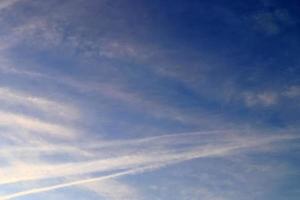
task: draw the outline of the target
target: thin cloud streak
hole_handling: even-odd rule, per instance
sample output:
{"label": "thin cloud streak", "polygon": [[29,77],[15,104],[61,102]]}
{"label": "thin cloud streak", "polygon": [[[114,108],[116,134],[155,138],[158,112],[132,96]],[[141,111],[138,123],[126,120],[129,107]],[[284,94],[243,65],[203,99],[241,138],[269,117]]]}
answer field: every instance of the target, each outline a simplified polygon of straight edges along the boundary
{"label": "thin cloud streak", "polygon": [[63,103],[55,102],[55,101],[44,98],[38,97],[39,96],[34,96],[21,92],[7,88],[0,88],[0,101],[2,101],[6,103],[7,104],[18,105],[22,105],[27,107],[31,109],[36,109],[40,110],[45,113],[54,116],[62,117],[64,119],[68,118],[73,119],[75,119],[79,117],[79,112],[74,108],[68,105],[64,105]]}
{"label": "thin cloud streak", "polygon": [[21,1],[22,0],[1,0],[0,3],[0,11],[14,5],[15,4]]}
{"label": "thin cloud streak", "polygon": [[[26,78],[39,80],[45,80],[61,84],[65,86],[70,87],[86,95],[86,93],[99,95],[103,97],[118,101],[127,106],[139,112],[146,113],[151,116],[160,119],[165,119],[175,121],[184,124],[194,125],[198,126],[200,124],[211,126],[210,120],[207,119],[207,114],[199,115],[195,116],[187,113],[180,109],[162,103],[158,101],[149,100],[149,98],[143,94],[134,92],[124,87],[119,84],[113,83],[83,82],[68,76],[64,75],[57,76],[53,76],[41,73],[37,71],[27,70],[23,70],[18,67],[13,66],[1,70],[5,71],[3,72],[10,73],[20,75]],[[223,119],[216,116],[209,116],[215,121],[217,121],[221,124],[226,124]]]}
{"label": "thin cloud streak", "polygon": [[[42,198],[64,199],[78,193],[83,194],[85,199],[95,195],[111,200],[156,199],[196,199],[200,196],[205,199],[264,199],[271,196],[277,198],[287,193],[285,186],[289,184],[292,191],[298,184],[290,176],[294,169],[297,155],[293,145],[299,147],[298,110],[300,92],[297,63],[297,24],[299,20],[293,3],[271,2],[258,3],[245,2],[234,4],[207,2],[188,3],[181,1],[163,2],[146,2],[118,1],[114,2],[91,0],[42,1],[34,0],[0,0],[0,139],[0,199],[29,198],[34,194],[51,191]],[[113,185],[105,186],[111,182],[124,181],[125,196],[111,196],[119,191]],[[143,179],[116,179],[132,175],[145,173],[155,171],[149,179],[146,173]],[[54,191],[66,187],[76,187],[69,191],[59,194]],[[182,168],[170,167],[188,161]],[[190,132],[197,130],[210,130],[221,129],[216,131]],[[220,30],[225,24],[229,29]],[[261,168],[259,174],[253,168]],[[134,192],[140,189],[141,196]],[[105,189],[97,191],[97,186]],[[177,133],[167,135],[162,133]]]}
{"label": "thin cloud streak", "polygon": [[62,188],[80,185],[104,180],[111,179],[115,178],[132,174],[142,173],[146,171],[147,170],[155,170],[153,169],[160,167],[153,165],[155,166],[151,166],[143,167],[135,169],[127,170],[122,172],[116,173],[110,175],[98,177],[90,179],[86,179],[72,182],[61,184],[56,185],[48,187],[41,188],[24,191],[2,197],[1,200],[7,200],[12,199],[23,196],[45,192],[46,192],[59,189]]}
{"label": "thin cloud streak", "polygon": [[56,124],[44,121],[43,121],[39,119],[24,115],[6,112],[0,111],[0,125],[3,126],[12,127],[14,128],[19,127],[19,128],[33,132],[36,132],[36,134],[40,134],[46,136],[53,136],[58,138],[67,139],[73,139],[77,137],[77,131],[74,130],[61,125]]}
{"label": "thin cloud streak", "polygon": [[[82,144],[76,147],[76,144],[64,145],[54,145],[42,143],[43,149],[38,148],[18,147],[14,152],[18,149],[26,151],[27,150],[34,150],[35,154],[36,154],[43,158],[45,147],[47,146],[51,147],[48,152],[53,153],[53,149],[68,150],[61,153],[68,155],[72,155],[72,151],[77,156],[81,155],[89,159],[89,161],[55,165],[41,164],[37,164],[19,163],[15,165],[17,167],[2,168],[1,173],[2,180],[0,184],[16,183],[18,182],[35,180],[60,177],[81,174],[104,171],[126,169],[140,165],[145,165],[154,162],[161,162],[168,161],[177,157],[180,155],[189,153],[189,149],[184,149],[184,152],[176,152],[174,146],[177,145],[183,144],[191,146],[199,145],[199,142],[192,137],[207,137],[212,136],[216,133],[225,133],[222,131],[205,131],[201,132],[196,132],[164,135],[145,138],[122,141],[104,141],[94,144]],[[99,159],[98,152],[111,154],[116,154],[116,155],[103,159]],[[218,143],[208,148],[217,148]],[[143,151],[139,150],[143,145]],[[3,152],[9,155],[9,151]],[[29,171],[35,172],[30,175]],[[201,147],[206,149],[206,146]]]}
{"label": "thin cloud streak", "polygon": [[[151,156],[143,155],[138,159],[134,157],[130,156],[126,158],[120,162],[120,169],[128,169],[124,171],[116,173],[106,176],[102,176],[95,178],[81,180],[68,183],[60,184],[48,187],[43,188],[39,188],[13,194],[4,197],[4,199],[10,199],[22,196],[54,190],[61,188],[84,184],[87,183],[104,180],[137,173],[142,173],[146,172],[150,170],[157,169],[168,166],[168,165],[175,164],[186,161],[199,158],[219,156],[225,156],[233,154],[245,150],[253,150],[253,147],[264,146],[276,142],[298,138],[298,136],[290,135],[281,135],[272,137],[258,138],[254,139],[252,138],[240,137],[236,140],[231,143],[223,145],[217,146],[212,146],[211,144],[209,148],[202,148],[197,147],[187,151],[181,152],[176,152],[172,153],[172,150],[168,153],[163,154],[160,152],[152,157]],[[76,169],[75,164],[73,166],[77,172],[77,174],[83,174],[86,169],[80,167]],[[123,165],[126,160],[133,162],[134,164],[130,166]],[[66,169],[62,169],[67,177],[69,175]],[[98,166],[99,162],[95,167],[95,168],[103,166],[103,162]],[[104,160],[104,163],[110,164],[111,161]],[[56,178],[50,175],[50,176],[46,178]]]}
{"label": "thin cloud streak", "polygon": [[89,191],[93,192],[106,199],[113,200],[121,200],[119,199],[126,200],[140,200],[144,199],[138,190],[135,188],[120,181],[115,180],[111,179],[112,180],[107,179],[107,180],[85,184],[80,186],[80,189],[86,189]]}

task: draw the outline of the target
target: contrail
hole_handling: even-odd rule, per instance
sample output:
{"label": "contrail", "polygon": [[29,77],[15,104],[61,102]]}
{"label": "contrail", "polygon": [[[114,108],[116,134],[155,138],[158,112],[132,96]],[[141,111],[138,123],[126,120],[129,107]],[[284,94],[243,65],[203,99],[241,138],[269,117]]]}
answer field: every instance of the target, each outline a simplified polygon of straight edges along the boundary
{"label": "contrail", "polygon": [[[122,170],[126,169],[130,169],[134,167],[138,167],[145,166],[145,164],[149,164],[149,158],[152,162],[163,161],[158,159],[158,155],[164,155],[168,153],[168,149],[159,151],[155,150],[154,146],[161,145],[165,145],[178,143],[186,143],[186,137],[207,134],[222,132],[220,130],[214,131],[204,131],[164,135],[131,140],[125,141],[111,141],[105,142],[98,144],[101,149],[101,144],[105,148],[116,147],[125,145],[125,151],[128,147],[126,146],[130,145],[128,149],[132,149],[135,145],[139,145],[146,144],[151,147],[147,152],[143,152],[136,154],[130,155],[130,161],[128,158],[129,156],[124,155],[120,155],[115,157],[103,159],[98,159],[90,161],[86,161],[83,163],[69,163],[51,167],[45,165],[35,167],[38,171],[30,176],[29,175],[21,176],[10,177],[4,178],[3,176],[1,181],[0,179],[0,184],[8,184],[20,182],[37,180],[42,179],[62,177],[71,175],[91,173],[97,171]],[[91,157],[93,153],[93,150],[89,149],[90,145],[86,145],[84,148],[69,146],[54,145],[50,148],[44,147],[45,150],[52,150],[51,148],[58,150],[63,150],[64,152],[72,150],[80,152],[85,151],[89,152]],[[18,147],[13,151],[20,150],[24,151],[27,149]],[[27,150],[35,150],[35,153],[37,153],[39,148],[33,148]],[[44,170],[43,174],[39,170],[40,168]],[[5,174],[14,174],[10,171]],[[164,157],[167,161],[170,159]],[[170,140],[172,139],[176,139],[176,141]],[[91,148],[95,147],[96,148],[93,144]],[[195,143],[195,140],[191,142]],[[185,153],[189,153],[187,150]],[[154,151],[155,155],[152,155]],[[163,157],[159,156],[161,158]]]}
{"label": "contrail", "polygon": [[38,193],[46,192],[62,188],[74,186],[94,182],[105,180],[133,174],[142,173],[149,171],[150,171],[161,168],[161,167],[165,167],[171,164],[175,164],[181,162],[211,155],[217,155],[229,153],[231,151],[237,148],[240,148],[240,145],[238,145],[234,147],[227,147],[220,149],[217,150],[212,153],[210,152],[192,152],[189,154],[185,155],[185,154],[178,156],[176,156],[167,161],[161,161],[161,163],[155,164],[151,164],[147,166],[135,168],[121,172],[116,173],[109,175],[92,178],[65,183],[51,186],[47,187],[33,189],[20,192],[5,196],[0,199],[2,200],[6,200],[13,199],[18,197],[25,196]]}
{"label": "contrail", "polygon": [[102,176],[94,178],[86,179],[72,182],[60,184],[52,186],[34,189],[16,193],[2,197],[0,199],[3,200],[7,200],[12,199],[23,196],[45,192],[54,190],[62,188],[74,186],[99,181],[115,178],[119,177],[133,174],[142,173],[146,171],[150,171],[161,167],[163,164],[159,165],[153,165],[145,167],[137,168],[128,170],[121,172],[115,173],[110,175]]}
{"label": "contrail", "polygon": [[158,159],[158,164],[150,164],[143,167],[131,168],[131,169],[109,175],[103,176],[87,179],[70,182],[41,188],[37,188],[25,191],[19,192],[9,195],[2,197],[1,200],[7,200],[12,199],[18,197],[25,196],[38,193],[50,191],[62,188],[74,186],[93,182],[105,180],[133,174],[142,173],[153,170],[168,166],[168,165],[182,162],[202,157],[213,156],[222,156],[230,154],[233,151],[261,145],[270,143],[282,140],[287,140],[296,138],[300,138],[298,136],[287,135],[283,136],[280,136],[268,138],[263,138],[259,141],[240,141],[237,143],[215,149],[206,149],[203,151],[193,151],[186,153],[170,156],[169,154],[168,159],[164,158],[162,160]]}
{"label": "contrail", "polygon": [[149,165],[147,166],[136,168],[131,169],[109,175],[92,178],[81,180],[66,183],[40,188],[33,189],[20,192],[5,196],[0,199],[2,200],[8,200],[23,196],[45,192],[46,192],[62,188],[74,186],[94,182],[110,179],[128,175],[142,173],[153,170],[168,166],[169,165],[178,163],[198,158],[203,157],[210,156],[214,156],[227,154],[236,149],[243,148],[241,147],[246,147],[249,145],[242,144],[240,145],[236,145],[219,149],[214,150],[216,151],[210,152],[190,152],[190,154],[185,155],[175,156],[174,158],[167,161],[162,161],[161,163]]}
{"label": "contrail", "polygon": [[241,147],[246,145],[237,145],[233,147],[227,147],[220,149],[215,150],[213,153],[207,152],[191,152],[191,153],[187,155],[183,155],[176,157],[176,156],[172,159],[168,161],[163,161],[160,163],[131,169],[109,175],[92,178],[81,180],[66,183],[40,188],[33,189],[15,193],[13,194],[2,197],[0,200],[8,200],[23,196],[40,193],[73,186],[94,182],[110,179],[117,178],[123,176],[135,174],[142,173],[153,170],[168,166],[169,165],[178,163],[194,159],[211,155],[211,156],[215,155],[219,155],[228,153],[233,150]]}

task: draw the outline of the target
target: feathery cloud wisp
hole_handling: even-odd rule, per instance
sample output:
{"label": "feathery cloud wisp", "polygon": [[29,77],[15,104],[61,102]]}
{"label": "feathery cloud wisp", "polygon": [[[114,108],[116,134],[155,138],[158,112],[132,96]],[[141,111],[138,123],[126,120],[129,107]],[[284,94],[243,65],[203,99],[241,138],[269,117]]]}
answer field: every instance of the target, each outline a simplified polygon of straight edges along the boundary
{"label": "feathery cloud wisp", "polygon": [[[84,174],[98,171],[125,170],[123,171],[104,176],[96,177],[97,178],[84,179],[42,188],[38,188],[22,192],[20,192],[6,196],[4,199],[10,199],[21,196],[54,190],[56,189],[78,185],[114,178],[131,174],[142,173],[170,165],[198,158],[221,156],[221,157],[246,150],[252,150],[259,146],[269,145],[275,142],[279,142],[292,139],[299,138],[299,137],[292,135],[281,135],[277,136],[256,138],[250,137],[229,137],[230,141],[226,140],[225,142],[222,140],[213,145],[206,145],[197,147],[199,144],[195,147],[183,150],[167,149],[164,151],[159,150],[153,153],[156,150],[150,148],[148,151],[137,156],[132,155],[113,159],[106,159],[94,162],[85,162],[81,164],[72,163],[69,168],[67,167],[55,168],[55,167],[50,170],[45,170],[39,175],[33,178],[29,177],[17,180],[16,181],[36,180],[42,178],[56,178],[60,176],[67,177],[71,175],[84,175]],[[158,138],[152,142],[154,144],[160,141],[158,136]],[[32,167],[27,168],[21,167],[23,169],[33,169]],[[11,173],[4,172],[3,175],[8,174],[13,174]],[[37,168],[33,170],[38,174]],[[39,168],[43,169],[42,164]],[[174,134],[173,139],[177,137]],[[168,142],[172,143],[172,139]]]}
{"label": "feathery cloud wisp", "polygon": [[55,124],[48,122],[42,121],[39,119],[24,115],[6,112],[0,112],[0,126],[15,127],[13,128],[18,127],[22,129],[32,131],[45,136],[49,135],[52,136],[59,138],[63,138],[70,139],[75,138],[77,134],[77,131],[75,130],[61,125]]}

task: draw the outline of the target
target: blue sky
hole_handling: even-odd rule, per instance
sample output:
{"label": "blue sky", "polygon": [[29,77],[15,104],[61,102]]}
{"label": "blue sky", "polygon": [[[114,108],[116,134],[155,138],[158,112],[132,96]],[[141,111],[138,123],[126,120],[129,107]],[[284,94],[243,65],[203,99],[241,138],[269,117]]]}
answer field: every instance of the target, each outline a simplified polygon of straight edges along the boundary
{"label": "blue sky", "polygon": [[210,0],[150,0],[53,0],[49,1],[33,0],[0,0],[0,199],[33,200],[37,199],[54,200],[76,199],[81,200],[251,200],[297,200],[300,196],[300,132],[300,37],[300,5],[298,1],[270,0],[240,1]]}

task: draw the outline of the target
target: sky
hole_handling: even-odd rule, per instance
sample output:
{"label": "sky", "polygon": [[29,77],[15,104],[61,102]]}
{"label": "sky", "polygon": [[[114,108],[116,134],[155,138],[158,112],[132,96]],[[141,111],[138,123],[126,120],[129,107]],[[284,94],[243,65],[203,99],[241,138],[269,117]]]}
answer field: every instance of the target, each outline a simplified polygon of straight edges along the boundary
{"label": "sky", "polygon": [[209,0],[0,0],[0,200],[69,200],[286,200],[298,200],[300,196],[300,102],[300,3],[296,0],[247,0],[241,1]]}

